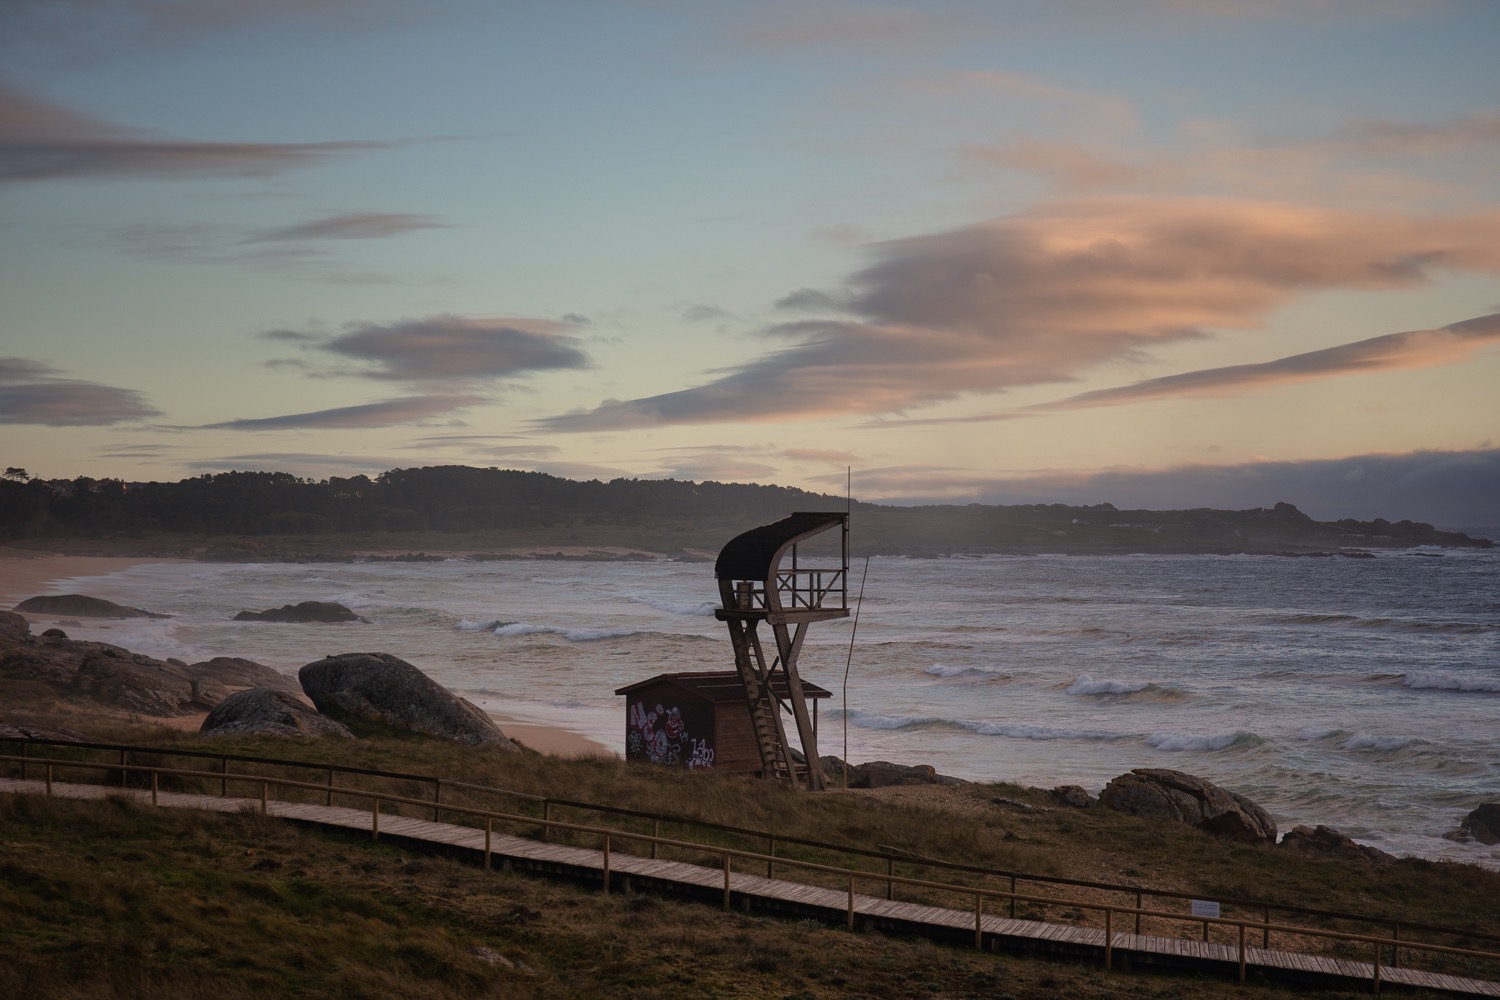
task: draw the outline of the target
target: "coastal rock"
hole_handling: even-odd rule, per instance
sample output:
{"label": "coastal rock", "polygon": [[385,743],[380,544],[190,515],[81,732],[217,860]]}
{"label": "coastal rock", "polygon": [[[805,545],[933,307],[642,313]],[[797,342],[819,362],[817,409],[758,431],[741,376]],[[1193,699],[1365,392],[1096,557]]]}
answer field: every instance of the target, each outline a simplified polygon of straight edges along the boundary
{"label": "coastal rock", "polygon": [[351,653],[330,656],[302,667],[298,675],[302,688],[321,713],[380,723],[470,745],[482,744],[518,750],[482,710],[438,685],[414,666],[388,653]]}
{"label": "coastal rock", "polygon": [[28,636],[0,641],[0,678],[45,684],[62,694],[79,696],[129,712],[158,717],[168,717],[211,709],[228,691],[194,676],[191,669],[139,654],[106,643],[71,640],[63,636]]}
{"label": "coastal rock", "polygon": [[272,668],[251,660],[239,657],[220,656],[186,666],[188,673],[202,683],[211,682],[230,689],[267,688],[297,696],[301,694],[301,688],[295,679]]}
{"label": "coastal rock", "polygon": [[1500,844],[1500,802],[1491,802],[1481,804],[1466,816],[1459,828],[1443,835],[1447,839],[1463,843],[1475,841],[1487,845]]}
{"label": "coastal rock", "polygon": [[22,615],[7,611],[0,611],[0,640],[13,643],[24,641],[30,637],[30,624]]}
{"label": "coastal rock", "polygon": [[346,739],[355,738],[346,726],[315,711],[296,697],[284,691],[264,688],[250,688],[230,695],[217,705],[200,726],[200,732],[205,735],[268,735],[301,737],[336,736]]}
{"label": "coastal rock", "polygon": [[[873,761],[849,766],[849,788],[878,788],[915,785],[953,785],[966,783],[960,779],[939,775],[931,765],[905,765],[884,761]],[[825,774],[842,777],[843,762],[837,758],[820,758],[824,762]]]}
{"label": "coastal rock", "polygon": [[340,604],[331,602],[305,601],[294,605],[288,604],[276,609],[269,609],[262,612],[242,611],[235,615],[234,621],[260,621],[290,623],[328,623],[357,622],[369,624],[367,620]]}
{"label": "coastal rock", "polygon": [[1284,849],[1306,856],[1322,857],[1346,860],[1359,860],[1387,862],[1396,860],[1394,856],[1370,846],[1359,844],[1346,835],[1334,829],[1321,824],[1312,829],[1304,825],[1295,827],[1284,835],[1279,846]]}
{"label": "coastal rock", "polygon": [[77,743],[90,742],[89,737],[75,731],[64,729],[54,729],[14,724],[0,720],[0,739],[28,739],[49,740]]}
{"label": "coastal rock", "polygon": [[166,618],[171,616],[120,605],[110,601],[83,595],[72,594],[68,595],[51,595],[32,597],[15,606],[15,611],[46,616],[63,616],[123,619],[130,618]]}
{"label": "coastal rock", "polygon": [[1168,820],[1187,824],[1224,838],[1249,843],[1276,843],[1276,824],[1262,808],[1246,797],[1223,789],[1204,779],[1175,770],[1139,768],[1111,780],[1100,794],[1099,803],[1106,807],[1144,818]]}
{"label": "coastal rock", "polygon": [[1061,805],[1073,808],[1090,808],[1098,804],[1097,800],[1080,785],[1061,785],[1050,789],[1048,793],[1053,800]]}

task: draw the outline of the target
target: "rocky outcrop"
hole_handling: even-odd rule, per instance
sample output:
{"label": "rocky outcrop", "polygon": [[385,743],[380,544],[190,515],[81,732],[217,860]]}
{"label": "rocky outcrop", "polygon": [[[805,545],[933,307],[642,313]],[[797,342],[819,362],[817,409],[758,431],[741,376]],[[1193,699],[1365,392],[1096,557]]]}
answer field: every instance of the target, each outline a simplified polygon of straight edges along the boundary
{"label": "rocky outcrop", "polygon": [[0,611],[0,642],[11,643],[22,642],[30,638],[30,624],[22,615],[7,611]]}
{"label": "rocky outcrop", "polygon": [[1047,793],[1055,803],[1072,808],[1090,808],[1098,804],[1097,800],[1080,785],[1061,785],[1050,789]]}
{"label": "rocky outcrop", "polygon": [[276,609],[269,609],[262,612],[242,611],[235,615],[234,621],[258,621],[292,623],[330,623],[357,622],[369,624],[367,620],[340,604],[331,602],[305,601],[294,605],[288,604]]}
{"label": "rocky outcrop", "polygon": [[1305,856],[1364,861],[1387,862],[1397,860],[1394,856],[1370,846],[1359,844],[1343,833],[1324,825],[1318,825],[1314,828],[1303,826],[1295,827],[1284,835],[1279,846],[1284,849]]}
{"label": "rocky outcrop", "polygon": [[203,682],[210,681],[231,689],[266,688],[287,693],[295,697],[301,694],[301,688],[295,679],[272,668],[246,658],[221,656],[192,664],[187,668],[191,675]]}
{"label": "rocky outcrop", "polygon": [[1144,818],[1168,820],[1188,824],[1220,837],[1247,843],[1275,843],[1277,832],[1275,822],[1262,808],[1246,797],[1223,789],[1204,779],[1175,770],[1138,768],[1111,781],[1100,794],[1099,803],[1103,806]]}
{"label": "rocky outcrop", "polygon": [[205,719],[200,728],[201,734],[217,736],[242,735],[265,735],[295,737],[316,737],[330,735],[352,740],[353,735],[346,726],[317,712],[293,695],[283,691],[264,688],[252,688],[234,693],[223,700]]}
{"label": "rocky outcrop", "polygon": [[1462,843],[1477,841],[1482,844],[1489,845],[1500,844],[1500,802],[1489,802],[1480,805],[1468,814],[1457,829],[1443,835],[1447,839]]}
{"label": "rocky outcrop", "polygon": [[[966,783],[961,779],[940,775],[929,765],[905,765],[884,761],[874,761],[848,765],[849,787],[861,789],[917,785],[957,785]],[[819,757],[825,774],[832,783],[842,783],[844,762],[836,756]]]}
{"label": "rocky outcrop", "polygon": [[437,684],[412,665],[388,653],[353,653],[330,656],[302,667],[298,675],[302,688],[320,712],[337,717],[365,720],[471,745],[483,744],[518,750],[482,710]]}
{"label": "rocky outcrop", "polygon": [[58,630],[50,629],[39,636],[31,636],[25,619],[18,615],[0,611],[0,678],[42,683],[65,695],[77,696],[132,713],[162,718],[211,710],[234,691],[246,687],[268,687],[295,693],[299,690],[291,679],[263,665],[237,658],[217,658],[191,665],[175,660],[160,660],[106,643],[72,640]]}
{"label": "rocky outcrop", "polygon": [[84,595],[71,594],[32,597],[15,606],[15,611],[44,616],[92,617],[101,618],[166,618],[171,616],[119,605],[113,602]]}
{"label": "rocky outcrop", "polygon": [[73,730],[44,728],[26,725],[21,725],[0,721],[0,739],[25,739],[50,740],[75,743],[90,742],[88,737]]}

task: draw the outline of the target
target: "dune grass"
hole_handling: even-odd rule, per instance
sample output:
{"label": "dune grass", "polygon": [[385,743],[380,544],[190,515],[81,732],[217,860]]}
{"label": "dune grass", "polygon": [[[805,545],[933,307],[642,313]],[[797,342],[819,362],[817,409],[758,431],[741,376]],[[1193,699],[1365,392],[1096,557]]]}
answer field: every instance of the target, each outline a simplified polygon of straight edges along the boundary
{"label": "dune grass", "polygon": [[[535,878],[494,873],[250,815],[214,816],[157,812],[119,800],[91,804],[0,798],[0,955],[0,996],[366,996],[849,996],[1216,995],[1234,984],[1192,978],[1127,975],[769,919],[726,914],[712,907],[639,895],[623,898]],[[1500,874],[1468,866],[1407,860],[1391,864],[1311,860],[1217,841],[1196,831],[1107,812],[1055,807],[1041,793],[1006,785],[810,795],[743,777],[630,765],[611,757],[568,759],[476,749],[370,731],[357,741],[206,740],[170,730],[119,724],[91,730],[99,739],[307,760],[428,775],[538,795],[612,805],[801,838],[1061,877],[1143,885],[1215,898],[1241,896],[1500,934]],[[901,874],[1003,888],[1003,881],[902,863]],[[1094,924],[1098,914],[1064,906],[1023,906],[1019,915]],[[630,824],[592,811],[558,807],[552,815],[577,823]],[[497,808],[496,798],[449,787],[443,801]],[[764,841],[709,831],[706,841],[758,852]],[[777,852],[839,865],[851,859],[782,844]],[[1192,925],[1164,923],[1148,932],[1193,935]],[[1235,996],[1285,995],[1272,986],[1256,986]],[[536,816],[536,806],[512,799],[514,810]],[[431,789],[414,783],[408,793],[424,799]],[[1447,972],[1483,974],[1451,963]]]}

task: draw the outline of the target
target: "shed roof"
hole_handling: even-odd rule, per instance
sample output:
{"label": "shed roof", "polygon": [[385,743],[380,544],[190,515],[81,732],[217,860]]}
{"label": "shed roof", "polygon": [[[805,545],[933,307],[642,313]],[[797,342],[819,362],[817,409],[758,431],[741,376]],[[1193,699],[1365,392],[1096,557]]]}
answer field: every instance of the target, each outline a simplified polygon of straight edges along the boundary
{"label": "shed roof", "polygon": [[768,580],[774,570],[778,555],[786,545],[841,523],[848,517],[844,512],[796,512],[775,522],[751,529],[731,539],[721,550],[715,564],[715,577],[721,580]]}
{"label": "shed roof", "polygon": [[[745,701],[745,690],[737,673],[732,671],[718,672],[695,672],[663,674],[625,686],[615,691],[615,695],[627,695],[658,684],[668,684],[703,700],[716,704],[730,702]],[[832,693],[818,685],[803,680],[801,685],[805,697],[815,699],[830,698]],[[774,674],[771,679],[772,690],[780,699],[790,697],[784,675]]]}

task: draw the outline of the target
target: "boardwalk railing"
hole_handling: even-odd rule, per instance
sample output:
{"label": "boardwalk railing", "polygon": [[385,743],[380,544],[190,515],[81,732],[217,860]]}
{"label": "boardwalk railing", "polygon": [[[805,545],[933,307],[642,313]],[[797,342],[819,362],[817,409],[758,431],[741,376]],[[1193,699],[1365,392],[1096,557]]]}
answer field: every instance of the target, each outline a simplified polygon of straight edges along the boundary
{"label": "boardwalk railing", "polygon": [[[875,883],[891,901],[898,885],[931,896],[957,897],[973,905],[975,947],[983,947],[985,915],[1017,917],[1018,904],[1048,910],[1064,907],[1075,922],[1094,912],[1108,968],[1120,933],[1142,934],[1143,918],[1172,926],[1200,926],[1206,943],[1213,927],[1223,929],[1231,939],[1241,982],[1256,963],[1246,935],[1259,935],[1261,951],[1270,948],[1273,933],[1301,942],[1309,938],[1329,940],[1342,950],[1366,950],[1371,958],[1372,984],[1378,991],[1385,967],[1399,967],[1414,955],[1444,963],[1465,958],[1494,973],[1500,970],[1500,949],[1443,944],[1402,935],[1417,932],[1468,942],[1500,942],[1500,935],[1268,902],[1216,898],[1215,902],[1260,911],[1259,919],[1196,915],[1145,906],[1145,899],[1193,899],[1189,893],[996,870],[933,859],[827,843],[617,807],[542,796],[426,776],[341,765],[188,750],[30,739],[0,739],[0,747],[19,745],[20,754],[0,754],[0,761],[24,780],[41,780],[48,795],[55,783],[80,771],[102,777],[91,784],[117,783],[148,791],[155,806],[165,777],[178,787],[206,786],[228,799],[231,785],[266,813],[270,802],[355,800],[369,810],[371,838],[379,839],[382,809],[390,816],[400,809],[485,830],[483,867],[490,868],[496,824],[545,840],[568,835],[596,845],[602,856],[603,892],[610,892],[612,855],[624,844],[637,844],[653,860],[663,848],[714,859],[724,872],[724,907],[729,908],[734,865],[764,867],[768,880],[801,872],[805,880],[846,885],[848,927],[856,927],[856,887]],[[871,871],[776,853],[779,844],[885,861],[885,871]],[[539,806],[540,816],[443,800],[443,789],[510,798]],[[909,865],[1003,879],[1007,889],[896,874],[897,860]],[[651,833],[556,818],[560,807],[651,821]],[[763,851],[661,834],[664,825],[761,839],[768,847]],[[1271,921],[1272,911],[1357,923],[1388,930],[1383,934]],[[1105,902],[1093,897],[1046,895],[1020,890],[1023,883],[1134,896],[1134,904]],[[217,762],[217,769],[172,767],[139,762],[142,756],[198,758]],[[365,788],[335,783],[335,775],[382,780],[387,788]],[[320,782],[269,773],[272,768],[323,772]],[[116,757],[108,761],[79,759],[76,751],[106,751]],[[404,794],[395,786],[430,785],[431,797]],[[41,757],[31,751],[42,747],[52,752]],[[1020,919],[1040,919],[1033,913],[1023,912]]]}

